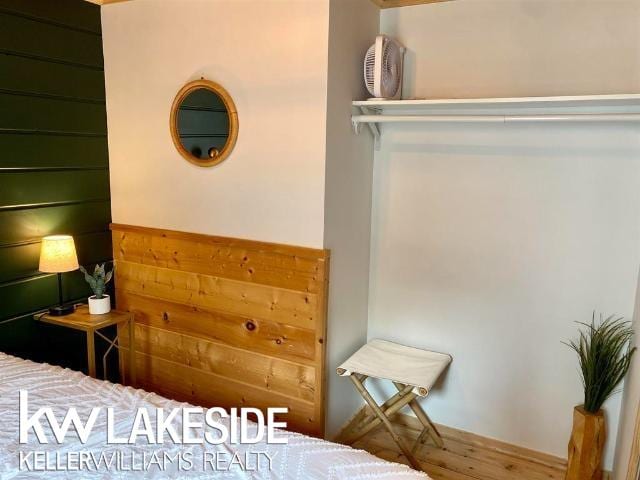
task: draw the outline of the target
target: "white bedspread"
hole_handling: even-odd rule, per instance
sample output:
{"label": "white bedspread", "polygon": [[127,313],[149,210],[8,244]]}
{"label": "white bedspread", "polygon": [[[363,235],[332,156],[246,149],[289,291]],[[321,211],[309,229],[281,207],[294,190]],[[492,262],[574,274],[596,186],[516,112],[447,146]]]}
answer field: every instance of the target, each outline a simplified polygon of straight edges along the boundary
{"label": "white bedspread", "polygon": [[[52,407],[57,418],[63,418],[69,407],[76,407],[83,421],[88,418],[91,408],[96,406],[113,407],[117,412],[115,430],[123,435],[131,430],[131,419],[139,407],[171,409],[188,406],[151,393],[93,379],[78,372],[19,359],[0,352],[0,480],[43,478],[54,480],[71,478],[110,479],[148,479],[217,478],[233,480],[260,479],[290,479],[303,480],[326,479],[428,479],[426,475],[412,470],[405,466],[381,460],[363,451],[294,433],[280,432],[289,439],[287,444],[269,444],[263,442],[252,445],[226,443],[219,445],[185,445],[166,442],[159,446],[140,441],[133,445],[106,445],[104,432],[97,434],[106,429],[106,421],[99,419],[88,442],[83,445],[75,434],[71,435],[61,444],[53,442],[39,444],[32,433],[27,444],[19,444],[19,390],[29,390],[29,414],[42,407]],[[29,471],[27,462],[20,463],[20,451],[25,455],[32,451],[47,452],[56,458],[64,458],[66,453],[82,451],[92,453],[94,459],[120,451],[124,468],[131,468],[131,459],[151,458],[166,453],[170,458],[188,451],[194,460],[192,468],[181,469],[176,462],[164,463],[164,470],[153,464],[142,471],[117,470],[114,466],[108,467],[103,462],[97,471],[86,467],[79,471],[64,465],[52,471]],[[271,470],[263,463],[262,468],[252,471],[237,468],[208,469],[198,461],[206,453],[212,454],[221,452],[225,455],[237,453],[240,459],[246,453],[262,452],[271,458]],[[45,427],[45,433],[53,439],[50,428]]]}

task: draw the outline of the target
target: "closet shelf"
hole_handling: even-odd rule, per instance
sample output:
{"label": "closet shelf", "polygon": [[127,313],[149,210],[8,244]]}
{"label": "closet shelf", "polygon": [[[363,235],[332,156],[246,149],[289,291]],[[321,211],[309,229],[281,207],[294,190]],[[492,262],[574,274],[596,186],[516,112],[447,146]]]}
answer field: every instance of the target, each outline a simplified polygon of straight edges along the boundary
{"label": "closet shelf", "polygon": [[380,145],[380,124],[385,123],[497,123],[580,122],[640,122],[640,94],[617,94],[612,95],[559,96],[553,97],[482,98],[474,99],[434,99],[412,100],[369,100],[352,102],[353,107],[359,113],[352,115],[352,122],[355,132],[359,133],[362,124],[366,124],[374,136],[376,150]]}

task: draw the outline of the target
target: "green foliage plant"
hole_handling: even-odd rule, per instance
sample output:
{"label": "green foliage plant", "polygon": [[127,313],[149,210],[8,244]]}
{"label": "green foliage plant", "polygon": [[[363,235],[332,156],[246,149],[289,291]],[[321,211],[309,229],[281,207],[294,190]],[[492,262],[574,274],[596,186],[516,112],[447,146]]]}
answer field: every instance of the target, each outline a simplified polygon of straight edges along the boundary
{"label": "green foliage plant", "polygon": [[103,299],[106,286],[112,278],[113,270],[105,273],[105,264],[101,265],[97,264],[94,269],[93,273],[90,275],[84,267],[80,266],[80,270],[84,275],[84,277],[94,294],[96,299]]}
{"label": "green foliage plant", "polygon": [[565,343],[577,353],[578,357],[584,391],[584,409],[591,413],[597,413],[608,398],[614,393],[616,388],[624,378],[630,366],[632,358],[636,348],[631,346],[631,341],[634,334],[631,323],[613,315],[603,319],[601,314],[598,323],[594,312],[591,323],[577,322],[585,328],[580,329],[578,339]]}

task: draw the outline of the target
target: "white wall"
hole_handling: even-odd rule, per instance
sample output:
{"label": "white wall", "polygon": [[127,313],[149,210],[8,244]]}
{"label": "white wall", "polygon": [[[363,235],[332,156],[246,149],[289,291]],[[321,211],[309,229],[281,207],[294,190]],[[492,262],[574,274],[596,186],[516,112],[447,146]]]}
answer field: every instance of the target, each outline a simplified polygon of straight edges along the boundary
{"label": "white wall", "polygon": [[405,96],[444,98],[534,96],[595,94],[634,92],[640,88],[640,2],[635,0],[456,0],[435,4],[384,10],[381,16],[382,31],[399,38],[408,46]]}
{"label": "white wall", "polygon": [[[504,128],[496,131],[494,127],[432,127],[427,131],[407,127],[386,129],[382,149],[376,156],[369,336],[450,353],[455,358],[442,387],[425,403],[437,422],[565,457],[573,406],[581,402],[581,389],[575,355],[560,341],[575,337],[576,321],[589,321],[592,309],[631,317],[639,258],[640,178],[640,142],[633,128],[554,127],[548,126]],[[610,440],[615,440],[620,396],[608,404]],[[607,464],[610,468],[613,441],[609,442]]]}
{"label": "white wall", "polygon": [[[102,9],[113,222],[124,223],[316,247],[323,247],[327,83],[328,1],[194,0],[137,0],[108,6]],[[168,122],[171,102],[182,85],[201,76],[218,82],[229,91],[237,106],[240,124],[238,141],[232,155],[218,167],[204,168],[191,165],[178,154],[171,141]]]}
{"label": "white wall", "polygon": [[[592,310],[632,317],[640,254],[640,139],[635,126],[567,125],[466,126],[458,124],[385,126],[381,149],[375,156],[369,335],[453,354],[454,361],[443,382],[425,404],[437,422],[564,457],[575,404],[581,403],[581,388],[575,355],[560,342],[576,335],[575,321],[589,321]],[[476,1],[457,1],[382,11],[382,31],[396,36],[410,49],[409,92],[419,96],[513,96],[639,92],[638,2]],[[607,405],[609,430],[605,467],[611,468],[621,396],[615,396]]]}
{"label": "white wall", "polygon": [[[573,321],[588,319],[592,309],[631,315],[639,257],[638,134],[630,128],[513,126],[496,132],[493,127],[387,127],[375,170],[372,238],[369,335],[453,353],[455,360],[442,387],[426,402],[436,421],[564,456],[573,406],[581,400],[574,356],[559,342],[576,334]],[[333,249],[328,343],[329,427],[330,435],[360,404],[351,387],[333,376],[334,366],[364,341],[366,312],[371,144],[366,132],[355,138],[349,132],[348,101],[361,96],[360,58],[375,31],[376,10],[365,0],[336,1],[297,0],[135,0],[102,9],[113,219],[119,222]],[[382,30],[399,37],[409,48],[407,93],[421,96],[494,96],[637,92],[640,78],[637,1],[458,1],[383,11]],[[240,134],[233,155],[218,167],[203,170],[184,161],[173,148],[168,129],[169,107],[180,85],[204,75],[229,89],[239,110]],[[614,438],[620,397],[609,403],[610,437]],[[606,465],[611,464],[611,441]]]}
{"label": "white wall", "polygon": [[373,162],[373,145],[367,135],[354,135],[350,124],[351,100],[366,98],[361,63],[367,50],[378,32],[379,10],[370,0],[330,0],[329,66],[328,75],[326,188],[325,205],[325,246],[331,249],[331,265],[328,324],[327,365],[329,390],[327,436],[332,438],[361,405],[362,400],[349,381],[335,374],[336,367],[367,341],[369,256]]}
{"label": "white wall", "polygon": [[[113,221],[116,222],[332,249],[329,302],[328,351],[328,435],[333,435],[361,403],[350,383],[335,376],[335,367],[366,340],[368,304],[369,251],[373,152],[370,139],[352,134],[350,119],[352,98],[363,98],[361,60],[379,29],[378,9],[368,0],[226,0],[138,0],[103,8],[103,25]],[[168,118],[173,97],[184,83],[202,76],[219,82],[230,92],[238,109],[240,127],[238,141],[229,159],[217,167],[205,169],[188,164],[175,150],[169,133]]]}

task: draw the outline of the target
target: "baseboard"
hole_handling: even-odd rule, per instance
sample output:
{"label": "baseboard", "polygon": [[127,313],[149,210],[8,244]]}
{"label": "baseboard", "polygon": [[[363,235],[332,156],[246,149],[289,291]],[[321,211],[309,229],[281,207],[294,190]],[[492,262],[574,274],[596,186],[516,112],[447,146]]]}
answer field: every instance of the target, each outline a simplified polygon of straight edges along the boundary
{"label": "baseboard", "polygon": [[[566,469],[567,461],[560,457],[515,445],[488,437],[450,427],[440,424],[435,424],[444,438],[450,438],[460,442],[485,448],[508,454],[512,456],[536,463],[556,468]],[[416,417],[400,413],[393,419],[394,423],[415,429],[421,430],[422,426]]]}
{"label": "baseboard", "polygon": [[[552,455],[476,434],[439,424],[435,424],[444,439],[448,438],[455,441],[507,454],[520,459],[558,469],[565,470],[567,463],[566,459]],[[345,432],[348,432],[368,414],[369,410],[367,406],[363,406],[355,415],[348,420],[333,441],[340,444]],[[391,417],[392,422],[399,426],[421,431],[422,426],[415,416],[399,413]],[[602,480],[610,480],[611,472],[604,472]]]}

